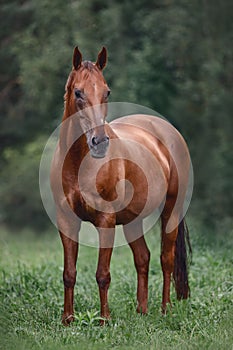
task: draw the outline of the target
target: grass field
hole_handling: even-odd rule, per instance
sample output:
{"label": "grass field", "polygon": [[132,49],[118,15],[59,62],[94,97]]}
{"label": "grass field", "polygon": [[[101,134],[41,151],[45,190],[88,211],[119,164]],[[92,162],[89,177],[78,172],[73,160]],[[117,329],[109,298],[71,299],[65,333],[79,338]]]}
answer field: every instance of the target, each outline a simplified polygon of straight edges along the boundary
{"label": "grass field", "polygon": [[112,281],[109,292],[109,297],[112,319],[106,327],[99,327],[99,305],[98,290],[95,278],[95,272],[97,260],[97,249],[81,246],[79,254],[77,284],[75,292],[75,301],[76,319],[73,325],[66,328],[61,325],[61,315],[63,303],[63,295],[62,272],[63,266],[62,247],[58,236],[55,232],[37,237],[31,233],[9,235],[3,229],[0,236],[0,349],[114,349],[233,349],[233,234],[223,232],[217,236],[212,236],[191,225],[191,234],[194,253],[190,271],[191,297],[190,301],[176,302],[173,288],[172,292],[173,310],[164,317],[160,313],[162,282],[162,275],[159,261],[160,239],[158,231],[149,233],[146,238],[151,251],[151,257],[149,283],[149,315],[143,316],[136,314],[136,275],[130,250],[127,246],[116,248],[113,255],[111,267]]}

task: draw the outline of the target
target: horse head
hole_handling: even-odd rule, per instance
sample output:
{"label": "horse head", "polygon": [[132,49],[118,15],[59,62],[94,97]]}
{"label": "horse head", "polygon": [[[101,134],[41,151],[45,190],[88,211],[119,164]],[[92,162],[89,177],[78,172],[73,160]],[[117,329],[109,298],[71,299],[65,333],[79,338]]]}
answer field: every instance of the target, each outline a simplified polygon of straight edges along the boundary
{"label": "horse head", "polygon": [[66,84],[66,93],[65,97],[69,116],[78,113],[81,128],[86,137],[87,144],[91,155],[96,158],[101,158],[105,157],[109,143],[109,137],[106,133],[105,128],[105,121],[107,114],[107,106],[108,98],[110,94],[110,90],[103,76],[103,70],[107,62],[107,51],[105,47],[99,52],[96,63],[88,61],[82,61],[82,55],[77,46],[75,47],[73,55],[73,67]]}

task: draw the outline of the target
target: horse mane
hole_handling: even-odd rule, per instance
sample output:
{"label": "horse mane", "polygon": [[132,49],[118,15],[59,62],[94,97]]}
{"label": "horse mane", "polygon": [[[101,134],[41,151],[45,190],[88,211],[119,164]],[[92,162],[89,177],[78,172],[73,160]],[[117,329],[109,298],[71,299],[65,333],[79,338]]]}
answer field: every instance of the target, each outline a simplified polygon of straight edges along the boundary
{"label": "horse mane", "polygon": [[90,61],[83,61],[82,63],[81,70],[86,69],[90,72],[94,71],[95,70],[97,71],[98,70],[97,66]]}

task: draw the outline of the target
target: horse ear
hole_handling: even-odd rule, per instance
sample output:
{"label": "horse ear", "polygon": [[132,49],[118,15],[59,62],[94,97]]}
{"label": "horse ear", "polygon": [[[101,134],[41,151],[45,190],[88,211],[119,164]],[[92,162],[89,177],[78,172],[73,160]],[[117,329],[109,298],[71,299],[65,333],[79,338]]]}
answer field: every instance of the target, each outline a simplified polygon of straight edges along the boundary
{"label": "horse ear", "polygon": [[96,66],[101,70],[103,70],[107,63],[107,50],[104,46],[100,52],[99,51],[98,57],[96,62]]}
{"label": "horse ear", "polygon": [[78,48],[78,46],[76,46],[74,50],[73,57],[73,68],[76,70],[78,70],[81,65],[82,59],[82,55]]}

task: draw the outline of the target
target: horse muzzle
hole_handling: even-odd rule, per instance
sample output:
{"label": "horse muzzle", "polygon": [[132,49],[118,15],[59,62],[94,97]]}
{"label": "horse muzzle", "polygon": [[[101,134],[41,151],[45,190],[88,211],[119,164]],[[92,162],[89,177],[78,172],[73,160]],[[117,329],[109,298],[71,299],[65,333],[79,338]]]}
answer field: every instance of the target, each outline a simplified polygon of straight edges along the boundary
{"label": "horse muzzle", "polygon": [[97,136],[93,136],[91,139],[91,142],[89,143],[88,144],[90,151],[91,156],[94,158],[104,158],[106,155],[109,145],[109,137],[106,135],[105,135],[101,137]]}

